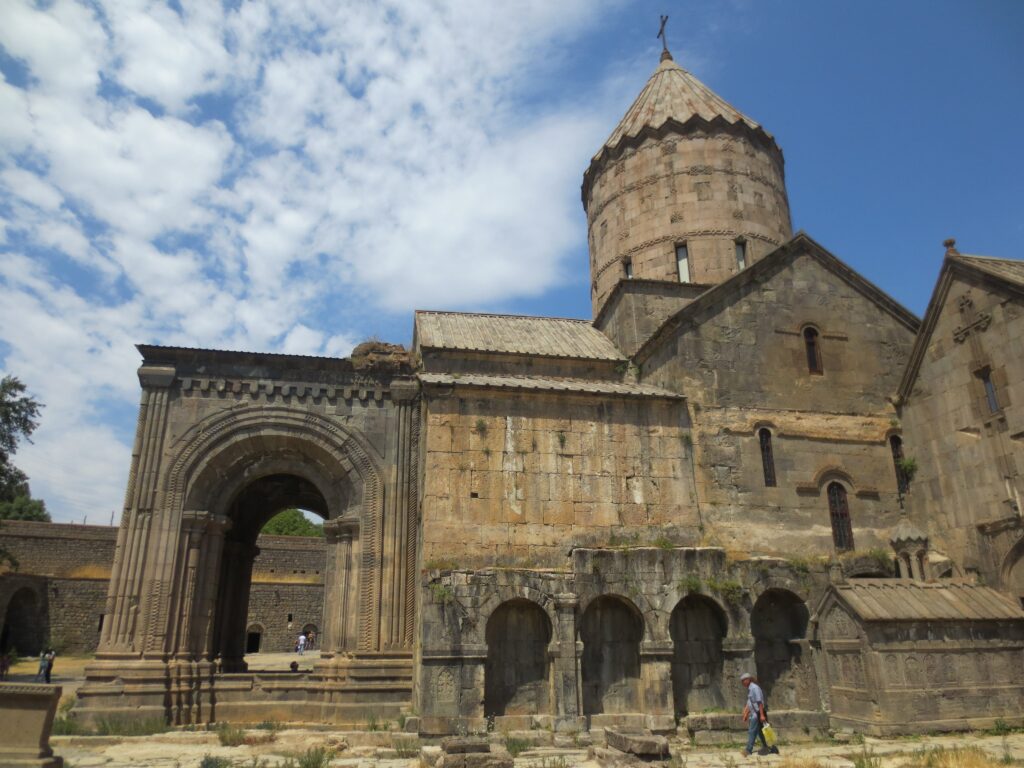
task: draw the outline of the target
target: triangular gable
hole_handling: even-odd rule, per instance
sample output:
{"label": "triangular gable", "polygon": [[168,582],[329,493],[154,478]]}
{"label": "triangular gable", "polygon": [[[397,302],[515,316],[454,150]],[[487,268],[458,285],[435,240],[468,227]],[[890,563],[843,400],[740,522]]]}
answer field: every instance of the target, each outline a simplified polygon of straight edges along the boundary
{"label": "triangular gable", "polygon": [[994,288],[1024,297],[1024,262],[1018,261],[960,254],[951,248],[947,253],[927,308],[898,391],[898,402],[905,402],[913,388],[952,284],[957,277],[978,280]]}
{"label": "triangular gable", "polygon": [[848,284],[914,334],[920,326],[920,319],[901,304],[828,251],[802,230],[788,242],[752,265],[706,292],[664,322],[636,353],[633,360],[642,365],[669,338],[671,331],[715,304],[731,298],[739,299],[743,288],[766,277],[776,269],[802,255],[807,255]]}

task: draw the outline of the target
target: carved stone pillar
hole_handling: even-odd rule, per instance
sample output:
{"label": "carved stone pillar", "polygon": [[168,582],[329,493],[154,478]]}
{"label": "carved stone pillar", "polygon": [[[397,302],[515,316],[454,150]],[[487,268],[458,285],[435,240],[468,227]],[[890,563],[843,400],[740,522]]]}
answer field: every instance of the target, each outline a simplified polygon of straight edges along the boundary
{"label": "carved stone pillar", "polygon": [[[138,653],[145,645],[144,638],[135,637],[143,629],[140,625],[139,616],[143,599],[148,596],[144,584],[147,555],[153,546],[151,539],[156,535],[151,529],[161,464],[169,398],[168,391],[175,379],[175,368],[167,366],[143,365],[138,372],[142,390],[130,471],[105,608],[105,615],[97,656],[120,656]],[[166,596],[157,595],[156,599],[167,600]]]}
{"label": "carved stone pillar", "polygon": [[564,593],[555,595],[556,624],[554,628],[555,652],[553,659],[553,666],[555,701],[556,727],[561,730],[574,730],[580,727],[579,719],[581,711],[579,681],[578,675],[579,665],[576,637],[576,612],[579,600],[575,594]]}
{"label": "carved stone pillar", "polygon": [[321,657],[328,658],[355,651],[357,642],[358,585],[355,570],[356,559],[354,550],[358,539],[359,521],[354,518],[338,518],[324,522],[324,530],[327,543],[327,554],[325,568],[324,611]]}
{"label": "carved stone pillar", "polygon": [[171,626],[170,651],[174,657],[181,660],[195,658],[195,649],[191,640],[193,625],[193,617],[201,556],[210,514],[204,511],[185,511],[182,516],[182,523],[180,545],[180,557],[183,565],[175,585],[175,594],[177,598],[177,612],[178,620]]}

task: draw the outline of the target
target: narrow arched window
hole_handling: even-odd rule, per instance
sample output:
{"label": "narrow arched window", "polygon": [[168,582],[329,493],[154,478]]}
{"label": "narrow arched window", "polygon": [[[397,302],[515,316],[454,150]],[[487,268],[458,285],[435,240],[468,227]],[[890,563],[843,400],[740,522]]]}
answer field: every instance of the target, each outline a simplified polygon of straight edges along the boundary
{"label": "narrow arched window", "polygon": [[823,374],[823,369],[821,359],[821,354],[818,330],[808,326],[803,333],[805,344],[808,368],[811,374]]}
{"label": "narrow arched window", "polygon": [[902,446],[902,439],[898,436],[894,435],[890,437],[890,444],[899,493],[905,493],[909,487],[909,480],[903,466],[903,462],[904,456]]}
{"label": "narrow arched window", "polygon": [[827,491],[834,544],[837,551],[853,550],[854,546],[853,534],[847,499],[847,492],[844,486],[838,482],[831,482],[828,487]]}
{"label": "narrow arched window", "polygon": [[776,483],[771,434],[767,428],[762,428],[758,433],[763,468],[764,482],[766,487],[775,487]]}

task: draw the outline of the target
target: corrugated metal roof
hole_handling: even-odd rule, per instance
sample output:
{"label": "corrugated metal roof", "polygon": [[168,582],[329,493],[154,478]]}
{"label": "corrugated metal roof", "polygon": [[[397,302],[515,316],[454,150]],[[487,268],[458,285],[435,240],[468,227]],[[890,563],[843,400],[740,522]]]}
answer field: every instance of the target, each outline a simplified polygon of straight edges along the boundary
{"label": "corrugated metal roof", "polygon": [[956,258],[985,272],[1001,278],[1024,288],[1024,261],[963,254],[958,254]]}
{"label": "corrugated metal roof", "polygon": [[418,311],[415,318],[418,343],[423,348],[443,349],[615,361],[621,361],[625,359],[610,340],[585,320],[488,314]]}
{"label": "corrugated metal roof", "polygon": [[685,399],[684,396],[652,386],[635,383],[562,378],[470,374],[422,373],[417,376],[425,384],[454,385],[529,391],[569,392],[615,396]]}
{"label": "corrugated metal roof", "polygon": [[710,121],[720,116],[731,124],[742,122],[752,129],[761,129],[758,123],[738,111],[670,58],[661,62],[639,95],[602,148],[613,148],[625,138],[638,135],[645,127],[660,128],[669,118],[684,123],[695,116]]}
{"label": "corrugated metal roof", "polygon": [[1024,610],[1011,599],[991,588],[969,583],[949,581],[931,582],[891,579],[854,579],[835,587],[837,595],[864,621],[909,620],[1024,620]]}

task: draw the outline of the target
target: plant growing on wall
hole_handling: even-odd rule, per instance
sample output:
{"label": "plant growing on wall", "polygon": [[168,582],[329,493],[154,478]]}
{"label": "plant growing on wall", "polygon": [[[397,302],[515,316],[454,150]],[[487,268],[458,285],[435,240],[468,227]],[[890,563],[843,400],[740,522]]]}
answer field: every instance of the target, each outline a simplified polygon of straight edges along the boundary
{"label": "plant growing on wall", "polygon": [[912,457],[905,457],[897,460],[896,465],[898,470],[905,479],[908,484],[912,481],[918,469],[917,461]]}

